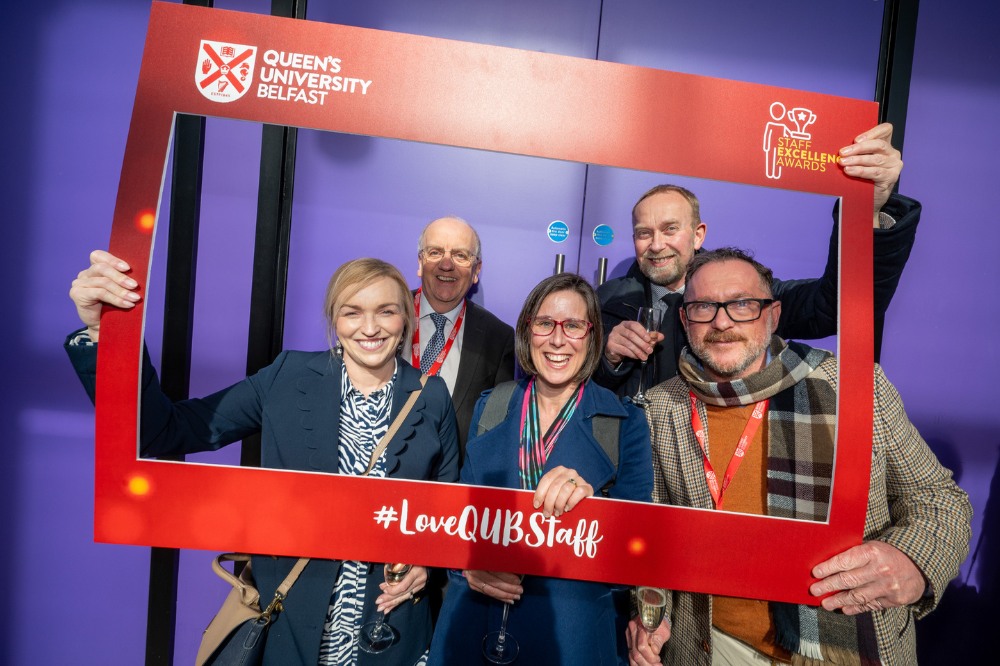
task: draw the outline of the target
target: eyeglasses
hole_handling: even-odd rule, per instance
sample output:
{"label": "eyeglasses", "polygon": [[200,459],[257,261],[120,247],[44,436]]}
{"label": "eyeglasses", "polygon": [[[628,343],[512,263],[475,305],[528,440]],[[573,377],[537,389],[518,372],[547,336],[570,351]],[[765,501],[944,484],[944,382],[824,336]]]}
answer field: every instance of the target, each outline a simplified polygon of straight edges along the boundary
{"label": "eyeglasses", "polygon": [[574,339],[580,339],[585,337],[593,327],[592,323],[588,321],[579,319],[556,320],[546,317],[540,317],[527,320],[531,327],[532,334],[538,336],[549,336],[554,332],[557,326],[561,327],[565,336]]}
{"label": "eyeglasses", "polygon": [[683,304],[683,308],[688,321],[694,323],[709,323],[715,320],[720,308],[724,309],[729,318],[734,322],[739,323],[754,321],[760,318],[764,307],[774,303],[775,299],[746,298],[722,302],[691,301]]}
{"label": "eyeglasses", "polygon": [[437,263],[443,260],[447,254],[450,254],[452,262],[456,265],[462,267],[467,267],[473,264],[478,258],[468,251],[459,249],[448,250],[438,247],[431,246],[421,250],[421,255],[428,261],[432,263]]}

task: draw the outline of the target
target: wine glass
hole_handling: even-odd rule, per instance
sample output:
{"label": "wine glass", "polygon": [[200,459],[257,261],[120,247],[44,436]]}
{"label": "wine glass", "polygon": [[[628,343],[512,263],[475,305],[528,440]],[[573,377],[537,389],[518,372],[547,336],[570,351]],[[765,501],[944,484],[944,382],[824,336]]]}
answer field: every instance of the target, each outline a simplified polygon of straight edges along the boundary
{"label": "wine glass", "polygon": [[[375,621],[366,623],[362,626],[359,638],[359,646],[365,653],[376,654],[381,653],[397,641],[399,635],[397,630],[385,622],[385,612],[379,611]],[[387,583],[391,586],[400,583],[410,570],[412,565],[400,563],[384,564],[384,576]]]}
{"label": "wine glass", "polygon": [[[639,307],[636,319],[644,328],[647,333],[655,331],[659,331],[661,324],[663,311],[652,307]],[[642,408],[647,407],[649,403],[644,394],[644,388],[647,360],[641,361],[640,367],[638,389],[632,399],[634,404]]]}
{"label": "wine glass", "polygon": [[651,633],[657,629],[663,620],[665,614],[666,596],[664,589],[643,586],[636,589],[636,597],[640,620],[644,628]]}
{"label": "wine glass", "polygon": [[503,603],[501,623],[498,631],[489,632],[484,636],[482,648],[483,656],[489,663],[503,665],[510,664],[517,659],[519,652],[519,645],[517,641],[507,630],[508,616],[512,603]]}

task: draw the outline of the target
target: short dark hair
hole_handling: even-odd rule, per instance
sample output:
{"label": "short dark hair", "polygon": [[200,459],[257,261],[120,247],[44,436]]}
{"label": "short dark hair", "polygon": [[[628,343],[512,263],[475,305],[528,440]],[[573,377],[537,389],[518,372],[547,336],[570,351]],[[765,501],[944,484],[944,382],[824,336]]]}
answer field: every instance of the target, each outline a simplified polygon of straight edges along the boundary
{"label": "short dark hair", "polygon": [[774,279],[772,270],[755,260],[752,252],[733,247],[724,247],[708,251],[701,251],[695,254],[688,266],[685,278],[685,284],[689,284],[697,271],[708,264],[727,261],[743,261],[750,264],[758,274],[763,288],[769,298],[773,296],[772,284]]}
{"label": "short dark hair", "polygon": [[598,367],[601,358],[603,339],[603,327],[600,314],[600,303],[592,286],[580,276],[572,273],[561,273],[545,279],[535,286],[526,299],[516,324],[515,333],[515,352],[517,360],[523,371],[529,375],[537,375],[537,369],[531,359],[531,341],[533,336],[530,323],[539,310],[542,303],[551,294],[562,291],[568,291],[581,295],[586,305],[587,319],[593,326],[589,334],[589,344],[585,360],[576,379],[582,381],[588,379]]}

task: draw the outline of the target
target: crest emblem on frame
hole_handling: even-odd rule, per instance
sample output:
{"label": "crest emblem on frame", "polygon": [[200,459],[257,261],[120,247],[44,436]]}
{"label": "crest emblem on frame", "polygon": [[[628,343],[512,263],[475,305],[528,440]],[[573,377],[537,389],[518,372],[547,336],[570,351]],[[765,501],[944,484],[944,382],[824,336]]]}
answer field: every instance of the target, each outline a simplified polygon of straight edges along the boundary
{"label": "crest emblem on frame", "polygon": [[242,97],[251,86],[257,48],[253,46],[202,40],[199,51],[195,74],[196,86],[203,96],[212,101],[222,103],[232,102]]}

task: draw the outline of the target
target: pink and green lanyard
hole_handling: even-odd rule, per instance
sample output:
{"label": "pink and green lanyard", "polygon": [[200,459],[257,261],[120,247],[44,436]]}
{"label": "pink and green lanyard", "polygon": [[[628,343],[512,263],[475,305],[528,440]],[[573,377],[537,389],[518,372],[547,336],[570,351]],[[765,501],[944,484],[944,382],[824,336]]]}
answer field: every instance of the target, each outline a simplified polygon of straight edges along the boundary
{"label": "pink and green lanyard", "polygon": [[519,474],[521,489],[534,490],[542,475],[545,464],[558,438],[575,411],[582,398],[583,384],[580,385],[575,395],[566,402],[544,436],[541,437],[539,413],[535,385],[535,378],[533,377],[526,388],[522,405],[519,458]]}

